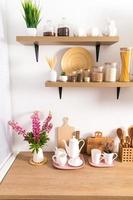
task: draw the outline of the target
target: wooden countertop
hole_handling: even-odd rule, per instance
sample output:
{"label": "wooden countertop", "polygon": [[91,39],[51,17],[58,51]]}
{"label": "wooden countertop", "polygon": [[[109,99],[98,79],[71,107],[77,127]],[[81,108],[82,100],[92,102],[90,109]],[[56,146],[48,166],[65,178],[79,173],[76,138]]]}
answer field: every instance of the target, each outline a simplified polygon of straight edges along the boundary
{"label": "wooden countertop", "polygon": [[3,181],[0,185],[0,199],[5,200],[10,200],[8,199],[17,200],[21,199],[26,200],[44,200],[42,199],[49,200],[85,200],[128,200],[133,199],[133,163],[124,163],[116,162],[116,165],[112,168],[96,168],[89,166],[87,162],[86,165],[83,169],[77,170],[66,170],[66,171],[54,169],[51,162],[51,153],[47,153],[49,160],[48,164],[39,167],[31,166],[28,162],[31,155],[30,153],[20,153],[17,158],[7,175]]}

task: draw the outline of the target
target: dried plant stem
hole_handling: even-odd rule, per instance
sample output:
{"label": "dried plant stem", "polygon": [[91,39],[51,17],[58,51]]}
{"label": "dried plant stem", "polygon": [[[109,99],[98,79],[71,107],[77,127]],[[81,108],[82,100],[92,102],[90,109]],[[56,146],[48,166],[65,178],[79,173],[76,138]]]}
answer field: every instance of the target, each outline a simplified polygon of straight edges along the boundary
{"label": "dried plant stem", "polygon": [[46,60],[48,64],[51,69],[51,70],[55,69],[55,68],[57,61],[56,57],[52,57],[50,58],[46,58]]}

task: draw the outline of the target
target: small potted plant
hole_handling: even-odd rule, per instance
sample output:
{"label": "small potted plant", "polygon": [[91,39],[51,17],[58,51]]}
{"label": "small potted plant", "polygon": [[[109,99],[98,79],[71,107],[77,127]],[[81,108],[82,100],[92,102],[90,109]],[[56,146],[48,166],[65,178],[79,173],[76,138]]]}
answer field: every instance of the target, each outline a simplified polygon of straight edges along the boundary
{"label": "small potted plant", "polygon": [[37,33],[37,27],[40,22],[41,18],[40,20],[40,16],[41,12],[39,7],[36,3],[31,0],[24,0],[22,3],[23,10],[24,12],[23,17],[26,23],[27,29],[27,34],[31,36],[35,36]]}
{"label": "small potted plant", "polygon": [[67,82],[68,78],[68,77],[65,72],[61,72],[60,79],[59,77],[60,81],[65,82]]}
{"label": "small potted plant", "polygon": [[52,116],[50,112],[49,114],[45,120],[43,122],[41,126],[40,115],[40,114],[37,110],[36,113],[35,111],[31,117],[32,121],[32,129],[31,131],[27,131],[23,128],[15,121],[9,121],[8,123],[17,134],[22,136],[26,142],[27,141],[29,144],[29,149],[32,151],[33,155],[32,161],[35,163],[40,163],[44,161],[44,157],[42,147],[47,143],[49,139],[49,135],[48,135],[53,126],[51,122]]}

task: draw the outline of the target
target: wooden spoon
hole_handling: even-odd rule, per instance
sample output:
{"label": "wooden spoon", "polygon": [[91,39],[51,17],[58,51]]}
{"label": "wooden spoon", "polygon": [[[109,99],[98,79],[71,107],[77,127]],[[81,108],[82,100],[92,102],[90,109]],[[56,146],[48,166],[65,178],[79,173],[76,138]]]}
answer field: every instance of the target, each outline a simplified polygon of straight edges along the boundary
{"label": "wooden spoon", "polygon": [[133,147],[133,127],[132,127],[128,129],[128,135],[129,135],[131,139],[130,146]]}
{"label": "wooden spoon", "polygon": [[117,135],[120,140],[121,146],[123,142],[123,135],[124,137],[123,132],[121,128],[118,128],[117,131]]}

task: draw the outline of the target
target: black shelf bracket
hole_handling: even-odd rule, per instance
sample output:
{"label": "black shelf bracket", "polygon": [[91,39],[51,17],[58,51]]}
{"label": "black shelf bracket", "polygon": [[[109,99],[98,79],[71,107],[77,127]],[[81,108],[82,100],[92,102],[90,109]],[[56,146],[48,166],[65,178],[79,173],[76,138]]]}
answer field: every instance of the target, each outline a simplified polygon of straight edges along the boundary
{"label": "black shelf bracket", "polygon": [[62,96],[62,87],[57,88],[59,89],[59,97],[61,100]]}
{"label": "black shelf bracket", "polygon": [[96,61],[97,63],[99,59],[100,47],[100,43],[96,43]]}
{"label": "black shelf bracket", "polygon": [[117,101],[119,99],[120,91],[121,88],[119,87],[117,87]]}
{"label": "black shelf bracket", "polygon": [[36,62],[38,62],[39,52],[39,44],[38,43],[34,43],[35,52]]}

